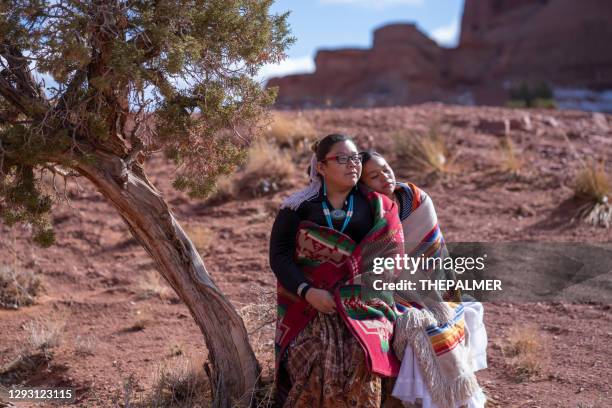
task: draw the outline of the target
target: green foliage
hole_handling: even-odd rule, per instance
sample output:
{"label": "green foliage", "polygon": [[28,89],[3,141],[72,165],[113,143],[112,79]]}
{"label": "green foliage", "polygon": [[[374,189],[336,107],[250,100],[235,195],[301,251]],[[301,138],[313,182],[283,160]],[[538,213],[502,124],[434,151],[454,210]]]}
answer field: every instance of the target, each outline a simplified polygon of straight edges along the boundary
{"label": "green foliage", "polygon": [[549,85],[544,82],[540,82],[531,87],[527,82],[521,82],[520,84],[511,88],[509,93],[510,99],[507,104],[508,107],[523,108],[548,108],[552,109],[556,108],[553,92]]}
{"label": "green foliage", "polygon": [[[0,39],[10,46],[0,48],[7,81],[0,85],[0,209],[5,223],[26,222],[34,226],[33,233],[39,243],[46,245],[53,241],[53,233],[46,220],[52,202],[43,193],[42,179],[28,176],[43,166],[59,163],[77,168],[79,164],[98,165],[95,154],[103,152],[123,157],[137,143],[119,127],[129,115],[149,115],[156,129],[141,140],[146,149],[161,147],[177,166],[174,186],[194,197],[202,197],[212,190],[217,177],[231,172],[244,161],[247,147],[259,130],[256,125],[274,100],[277,91],[264,88],[253,78],[264,64],[279,62],[294,39],[288,35],[287,14],[270,15],[271,0],[139,0],[128,2],[76,2],[65,0],[13,0],[0,3]],[[19,61],[26,61],[40,73],[52,77],[56,83],[35,96],[25,91],[43,86],[25,79]],[[7,64],[8,58],[18,63]]]}
{"label": "green foliage", "polygon": [[0,219],[10,226],[20,222],[31,226],[35,242],[44,247],[52,245],[54,241],[54,234],[51,228],[48,215],[52,206],[52,200],[50,196],[42,193],[34,175],[33,167],[21,165],[7,166],[5,162],[4,175],[0,177]]}

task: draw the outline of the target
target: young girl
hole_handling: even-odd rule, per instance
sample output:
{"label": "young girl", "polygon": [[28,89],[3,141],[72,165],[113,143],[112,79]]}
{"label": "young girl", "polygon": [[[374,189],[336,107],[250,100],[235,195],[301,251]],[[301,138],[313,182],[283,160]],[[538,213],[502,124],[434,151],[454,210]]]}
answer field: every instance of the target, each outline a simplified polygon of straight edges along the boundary
{"label": "young girl", "polygon": [[[459,292],[431,293],[396,293],[399,303],[406,306],[406,313],[396,322],[393,345],[397,356],[402,360],[400,372],[393,389],[392,395],[406,403],[413,403],[420,398],[423,408],[484,408],[486,399],[477,382],[474,372],[487,367],[486,358],[487,335],[483,322],[483,309],[481,303],[462,301]],[[397,203],[404,233],[405,253],[410,256],[443,257],[448,256],[432,201],[425,192],[412,184],[397,183],[392,169],[381,155],[373,151],[362,152],[362,175],[360,181],[371,189],[387,196]],[[453,279],[455,273],[446,271],[421,272],[428,279]],[[413,295],[418,297],[418,302],[405,300]]]}

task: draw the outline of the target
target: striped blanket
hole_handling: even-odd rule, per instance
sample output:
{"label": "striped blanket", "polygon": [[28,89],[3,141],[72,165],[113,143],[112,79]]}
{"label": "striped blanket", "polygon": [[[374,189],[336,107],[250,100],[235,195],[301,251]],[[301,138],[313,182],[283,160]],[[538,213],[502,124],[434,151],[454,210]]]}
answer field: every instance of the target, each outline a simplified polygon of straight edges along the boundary
{"label": "striped blanket", "polygon": [[[440,408],[455,408],[470,398],[479,388],[477,381],[470,363],[466,340],[464,313],[459,291],[441,293],[433,291],[428,292],[406,291],[396,293],[396,307],[402,313],[396,320],[393,342],[393,347],[398,357],[402,358],[407,345],[412,346],[433,400]],[[426,193],[413,184],[399,184],[396,193],[402,204],[401,216],[405,242],[405,253],[410,256],[439,257],[444,258],[449,255],[438,224],[437,217],[432,201]],[[455,279],[454,271],[434,269],[421,269],[409,278],[413,279]]]}
{"label": "striped blanket", "polygon": [[[371,191],[367,196],[375,213],[373,226],[362,241],[358,244],[349,237],[335,230],[306,221],[301,223],[297,234],[295,260],[313,286],[328,290],[333,293],[339,315],[364,349],[367,364],[370,371],[385,376],[396,376],[400,368],[399,360],[395,357],[391,344],[394,323],[397,316],[392,293],[387,296],[383,293],[378,297],[364,296],[362,288],[362,278],[373,270],[374,256],[393,256],[403,253],[402,231],[397,211],[397,206],[388,198]],[[277,287],[277,322],[275,342],[277,379],[279,374],[280,362],[291,342],[318,313],[309,303],[286,290],[279,283]]]}

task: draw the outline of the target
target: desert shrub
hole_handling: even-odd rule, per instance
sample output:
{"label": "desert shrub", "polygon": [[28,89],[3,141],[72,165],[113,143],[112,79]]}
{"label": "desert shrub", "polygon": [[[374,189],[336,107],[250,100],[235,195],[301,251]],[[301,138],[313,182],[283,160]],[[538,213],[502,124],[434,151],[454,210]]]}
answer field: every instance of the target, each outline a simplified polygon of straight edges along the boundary
{"label": "desert shrub", "polygon": [[294,116],[283,112],[274,112],[271,121],[265,129],[266,138],[281,148],[302,149],[308,146],[309,142],[316,137],[316,132],[312,124],[305,118],[301,115]]}
{"label": "desert shrub", "polygon": [[23,383],[28,379],[40,373],[48,368],[49,363],[54,357],[53,349],[60,344],[65,325],[65,321],[59,318],[51,316],[52,317],[38,318],[25,322],[21,327],[25,332],[24,340],[21,344],[17,356],[12,360],[0,367],[0,384],[12,384]]}
{"label": "desert shrub", "polygon": [[253,144],[249,149],[246,164],[230,177],[220,180],[215,191],[208,199],[208,203],[218,203],[225,202],[238,197],[244,197],[253,198],[275,193],[291,186],[289,179],[296,173],[296,168],[291,156],[269,141],[264,139]]}
{"label": "desert shrub", "polygon": [[534,85],[531,85],[524,81],[510,89],[509,94],[510,99],[506,105],[510,107],[523,108],[556,108],[553,91],[549,85],[544,82],[540,82]]}
{"label": "desert shrub", "polygon": [[59,319],[51,318],[38,318],[25,323],[23,327],[27,334],[28,345],[31,350],[37,351],[48,352],[59,345],[62,337],[63,331],[65,326],[65,322]]}
{"label": "desert shrub", "polygon": [[502,352],[508,360],[508,364],[511,369],[511,373],[517,381],[526,381],[542,373],[548,354],[548,347],[545,338],[541,335],[536,327],[529,325],[512,327],[506,340],[506,344],[502,348]]}
{"label": "desert shrub", "polygon": [[141,310],[135,310],[135,317],[131,325],[124,329],[124,332],[136,332],[144,330],[148,326],[155,321],[154,315],[150,311],[146,310],[145,311]]}
{"label": "desert shrub", "polygon": [[511,138],[507,134],[504,138],[500,139],[498,149],[499,161],[501,170],[505,172],[510,172],[516,174],[520,171],[524,163],[517,150]]}
{"label": "desert shrub", "polygon": [[258,141],[249,149],[247,162],[245,166],[237,175],[237,188],[240,193],[252,197],[261,196],[279,191],[289,186],[288,179],[295,174],[296,170],[294,163],[288,155],[272,144],[266,141]]}
{"label": "desert shrub", "polygon": [[77,335],[74,344],[74,349],[77,355],[83,356],[90,355],[94,355],[97,348],[97,344],[98,342],[95,336],[91,335]]}
{"label": "desert shrub", "polygon": [[[175,298],[176,296],[175,292],[166,283],[160,273],[154,270],[155,271],[147,271],[141,278],[139,282],[139,288],[138,299],[147,299],[152,297],[156,297],[162,300],[169,300]],[[194,235],[190,235],[193,241]]]}
{"label": "desert shrub", "polygon": [[456,171],[454,150],[446,135],[438,125],[434,124],[429,127],[428,131],[424,133],[408,132],[395,133],[392,137],[399,166],[416,173],[434,173],[438,175],[450,174]]}
{"label": "desert shrub", "polygon": [[185,230],[201,256],[208,256],[211,251],[216,238],[216,233],[210,228],[200,225],[192,225],[185,228]]}
{"label": "desert shrub", "polygon": [[610,202],[612,197],[612,184],[605,170],[603,162],[597,164],[593,161],[589,161],[584,163],[576,175],[573,182],[573,189],[575,198],[584,204],[578,210],[577,216],[585,220],[592,225],[597,225],[609,228],[612,223],[612,203]]}
{"label": "desert shrub", "polygon": [[27,306],[33,304],[36,296],[43,290],[43,284],[40,275],[30,270],[26,270],[5,265],[0,265],[0,307],[16,309],[23,306]]}
{"label": "desert shrub", "polygon": [[169,365],[164,365],[158,370],[149,401],[147,406],[163,408],[172,407],[185,407],[208,406],[210,403],[210,397],[209,393],[205,392],[209,388],[206,376],[201,366],[195,365],[191,359],[180,355],[178,358],[171,361]]}
{"label": "desert shrub", "polygon": [[228,201],[236,197],[237,193],[237,187],[235,181],[232,176],[223,176],[218,179],[216,183],[214,191],[209,201],[219,202],[223,202]]}

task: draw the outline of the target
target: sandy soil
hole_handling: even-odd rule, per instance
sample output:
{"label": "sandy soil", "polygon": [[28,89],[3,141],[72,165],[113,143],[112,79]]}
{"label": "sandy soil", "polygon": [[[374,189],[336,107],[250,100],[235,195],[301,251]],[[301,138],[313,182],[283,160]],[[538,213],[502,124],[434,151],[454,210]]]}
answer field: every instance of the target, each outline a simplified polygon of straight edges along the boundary
{"label": "sandy soil", "polygon": [[[69,185],[70,205],[59,204],[53,214],[58,244],[48,249],[39,249],[29,242],[26,228],[0,226],[0,263],[41,272],[47,289],[35,305],[15,310],[0,309],[0,367],[15,359],[28,339],[26,323],[34,319],[59,320],[65,325],[51,361],[24,379],[23,386],[71,386],[77,388],[77,406],[115,407],[124,397],[124,381],[132,374],[138,391],[146,393],[155,381],[155,373],[162,364],[171,365],[185,356],[201,363],[207,355],[202,336],[186,308],[173,296],[143,298],[141,285],[156,268],[144,250],[138,246],[117,214],[86,181],[79,181],[80,187]],[[443,124],[458,152],[456,160],[459,170],[455,176],[441,182],[418,176],[410,177],[432,196],[447,241],[560,241],[610,243],[612,230],[569,221],[574,208],[570,184],[581,158],[608,159],[608,174],[612,174],[612,116],[595,116],[583,112],[529,111],[494,108],[469,108],[428,104],[415,107],[361,110],[309,111],[302,113],[322,135],[332,132],[344,132],[355,136],[362,148],[373,147],[388,152],[392,133],[424,130],[433,120]],[[609,303],[573,304],[570,298],[562,302],[530,304],[485,304],[485,319],[489,336],[489,368],[477,375],[491,399],[491,407],[611,407],[612,314]],[[269,233],[278,204],[290,191],[282,191],[270,196],[211,205],[189,200],[170,186],[173,169],[157,156],[146,164],[152,181],[162,190],[176,215],[200,246],[212,278],[239,309],[256,301],[258,291],[272,291],[276,282],[266,260]],[[531,379],[519,381],[504,350],[511,332],[525,327],[535,328],[538,342],[542,344],[542,371]],[[498,171],[497,146],[504,132],[504,119],[525,163],[519,177]],[[252,343],[269,377],[271,367],[273,330],[268,326],[252,334]],[[290,182],[297,190],[305,181],[304,172]],[[8,386],[12,380],[5,376],[0,381]],[[400,179],[405,180],[409,175],[399,171]],[[296,165],[304,169],[304,159]]]}

